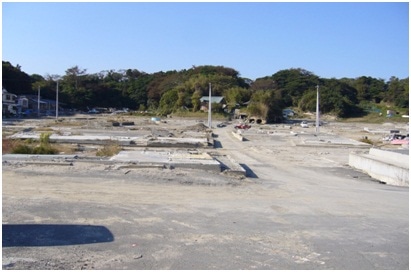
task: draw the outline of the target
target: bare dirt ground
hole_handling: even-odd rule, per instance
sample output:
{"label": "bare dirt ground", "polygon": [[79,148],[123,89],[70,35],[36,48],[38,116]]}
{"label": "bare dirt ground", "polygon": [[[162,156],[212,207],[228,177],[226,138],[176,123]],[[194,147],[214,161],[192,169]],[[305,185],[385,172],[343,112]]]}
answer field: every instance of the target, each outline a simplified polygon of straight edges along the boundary
{"label": "bare dirt ground", "polygon": [[[2,204],[3,232],[2,265],[6,269],[215,269],[409,269],[409,189],[385,185],[348,166],[348,154],[353,151],[366,152],[369,146],[349,142],[366,136],[377,141],[381,136],[364,132],[364,127],[389,129],[404,125],[398,124],[375,125],[332,122],[321,128],[321,134],[314,136],[314,128],[303,129],[297,126],[281,125],[256,125],[242,133],[247,141],[240,142],[231,134],[234,122],[226,127],[213,129],[217,148],[203,150],[215,155],[229,155],[247,170],[247,177],[241,178],[199,169],[161,168],[115,169],[108,165],[91,162],[83,162],[70,165],[48,165],[3,162],[2,177],[3,200]],[[104,128],[89,120],[86,127],[74,125],[60,129],[80,133],[95,131],[102,133],[133,134],[145,131],[178,134],[190,127],[196,129],[197,120],[183,119],[170,119],[165,123],[153,125],[140,118],[132,130]],[[33,120],[14,124],[14,131],[38,126],[39,122]]]}

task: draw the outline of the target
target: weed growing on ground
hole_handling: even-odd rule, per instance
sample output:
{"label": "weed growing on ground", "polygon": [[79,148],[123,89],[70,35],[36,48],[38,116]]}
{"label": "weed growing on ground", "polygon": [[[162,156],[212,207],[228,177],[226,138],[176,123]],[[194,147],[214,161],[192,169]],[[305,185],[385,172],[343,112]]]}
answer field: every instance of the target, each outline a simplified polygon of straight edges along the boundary
{"label": "weed growing on ground", "polygon": [[7,154],[11,153],[13,149],[14,149],[19,145],[21,141],[19,140],[6,138],[6,137],[3,133],[2,142],[2,154]]}
{"label": "weed growing on ground", "polygon": [[49,145],[50,143],[50,139],[51,133],[49,132],[45,133],[41,133],[39,140],[40,138],[40,144],[43,145]]}
{"label": "weed growing on ground", "polygon": [[107,144],[103,146],[104,147],[100,149],[96,152],[96,156],[106,157],[110,157],[117,154],[121,151],[121,145],[120,147],[117,143],[111,142]]}
{"label": "weed growing on ground", "polygon": [[10,150],[10,153],[15,154],[31,154],[33,153],[32,148],[31,146],[26,144],[20,143],[16,145]]}
{"label": "weed growing on ground", "polygon": [[[34,146],[34,141],[30,139],[23,142],[17,140],[3,139],[3,150],[3,154],[7,153],[18,154],[55,154],[59,153],[59,150],[53,147],[50,143],[50,139],[51,133],[47,132],[40,135],[39,145]],[[4,147],[6,145],[6,150]]]}
{"label": "weed growing on ground", "polygon": [[358,141],[368,144],[373,145],[374,145],[374,142],[366,137],[363,138]]}

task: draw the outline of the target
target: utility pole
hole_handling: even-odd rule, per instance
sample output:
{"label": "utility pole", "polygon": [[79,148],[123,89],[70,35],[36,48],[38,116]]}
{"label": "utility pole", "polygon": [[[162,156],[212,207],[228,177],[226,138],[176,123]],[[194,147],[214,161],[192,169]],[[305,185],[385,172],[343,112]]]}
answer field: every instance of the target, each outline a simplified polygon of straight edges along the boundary
{"label": "utility pole", "polygon": [[59,86],[59,82],[57,79],[57,83],[56,98],[56,121],[58,118],[58,96]]}
{"label": "utility pole", "polygon": [[315,86],[317,87],[317,91],[316,106],[316,132],[318,135],[319,131],[319,85]]}
{"label": "utility pole", "polygon": [[211,130],[212,122],[211,116],[212,118],[211,112],[212,108],[211,107],[212,103],[211,105],[211,83],[209,83],[209,102],[208,117],[208,126]]}
{"label": "utility pole", "polygon": [[38,110],[38,114],[37,114],[39,118],[40,116],[40,86],[38,86],[38,108],[37,106]]}

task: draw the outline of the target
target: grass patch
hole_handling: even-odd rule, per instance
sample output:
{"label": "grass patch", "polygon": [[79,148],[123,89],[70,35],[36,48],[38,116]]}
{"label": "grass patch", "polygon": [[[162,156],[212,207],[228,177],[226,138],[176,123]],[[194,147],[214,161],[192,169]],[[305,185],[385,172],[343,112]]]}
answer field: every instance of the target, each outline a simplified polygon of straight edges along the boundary
{"label": "grass patch", "polygon": [[96,156],[106,157],[110,157],[115,155],[119,153],[120,152],[122,148],[118,144],[114,142],[110,142],[105,145],[100,149],[96,152]]}
{"label": "grass patch", "polygon": [[66,119],[62,118],[64,119],[60,119],[47,122],[44,126],[45,127],[79,127],[83,126],[88,123],[84,120],[70,119]]}
{"label": "grass patch", "polygon": [[12,153],[12,152],[17,146],[21,144],[21,140],[5,138],[7,137],[3,134],[2,141],[2,154],[8,154]]}
{"label": "grass patch", "polygon": [[13,154],[33,154],[33,148],[31,146],[24,144],[20,144],[16,146],[11,150],[12,155]]}
{"label": "grass patch", "polygon": [[32,154],[58,154],[59,152],[59,150],[50,145],[47,145],[41,144],[37,146],[35,146],[32,150]]}
{"label": "grass patch", "polygon": [[36,146],[32,146],[28,144],[25,144],[21,143],[16,146],[12,149],[10,153],[15,154],[57,154],[59,153],[58,149],[57,149],[50,145],[46,145],[42,144]]}
{"label": "grass patch", "polygon": [[23,141],[15,139],[7,139],[3,138],[2,141],[3,150],[2,153],[5,154],[58,154],[59,150],[51,145],[49,140],[52,133],[42,133],[40,136],[39,144],[36,145],[36,142],[32,140],[27,140]]}
{"label": "grass patch", "polygon": [[[206,112],[199,111],[195,112],[187,111],[178,111],[180,112],[175,112],[170,114],[173,118],[173,116],[183,118],[197,118],[207,120],[208,118],[208,113]],[[212,119],[215,120],[223,120],[227,119],[227,116],[225,114],[221,113],[212,113]]]}
{"label": "grass patch", "polygon": [[[342,121],[347,122],[358,122],[379,124],[388,122],[405,123],[409,122],[409,119],[401,116],[409,114],[409,108],[404,108],[396,107],[393,105],[386,103],[381,103],[377,104],[370,102],[366,102],[362,101],[359,106],[363,109],[365,114],[363,116],[359,117],[345,118],[341,118]],[[387,116],[389,110],[392,115]]]}
{"label": "grass patch", "polygon": [[341,118],[340,121],[347,122],[347,123],[354,122],[363,123],[380,124],[388,122],[401,123],[406,123],[410,121],[408,120],[410,119],[402,117],[399,113],[391,117],[386,117],[386,115],[380,115],[377,113],[370,113],[366,115],[366,116],[354,118]]}

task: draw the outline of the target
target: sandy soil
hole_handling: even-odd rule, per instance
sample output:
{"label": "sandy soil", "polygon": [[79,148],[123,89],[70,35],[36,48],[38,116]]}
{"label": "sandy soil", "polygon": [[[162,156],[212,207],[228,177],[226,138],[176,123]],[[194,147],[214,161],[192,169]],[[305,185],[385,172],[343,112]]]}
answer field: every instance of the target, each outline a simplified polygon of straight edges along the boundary
{"label": "sandy soil", "polygon": [[[365,135],[376,139],[381,137],[364,132],[364,126],[376,129],[400,126],[396,124],[382,125],[332,123],[321,128],[321,135],[313,136],[314,128],[303,129],[297,126],[254,126],[243,134],[247,140],[242,143],[232,136],[232,123],[226,127],[213,129],[218,148],[203,150],[212,154],[230,155],[247,170],[247,177],[242,178],[196,169],[160,169],[156,168],[116,169],[108,165],[84,162],[61,166],[3,162],[3,257],[3,269],[409,269],[409,199],[408,188],[387,186],[348,166],[348,154],[353,151],[366,152],[369,147],[358,144],[342,145],[325,144],[329,141],[360,139]],[[172,119],[161,125],[156,131],[176,132],[197,124],[196,120],[182,120]],[[89,125],[86,129],[102,130],[97,126]]]}

